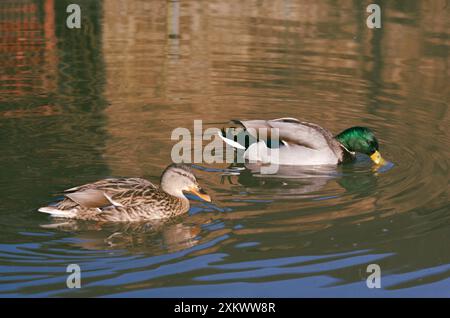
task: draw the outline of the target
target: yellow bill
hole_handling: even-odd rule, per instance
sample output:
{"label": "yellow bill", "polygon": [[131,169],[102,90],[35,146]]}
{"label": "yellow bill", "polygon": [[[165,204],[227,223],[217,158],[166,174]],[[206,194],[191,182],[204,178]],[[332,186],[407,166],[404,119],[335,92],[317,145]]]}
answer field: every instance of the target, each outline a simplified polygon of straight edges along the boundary
{"label": "yellow bill", "polygon": [[380,151],[375,151],[370,157],[373,162],[378,165],[383,165],[385,162],[385,160],[384,160],[379,152]]}

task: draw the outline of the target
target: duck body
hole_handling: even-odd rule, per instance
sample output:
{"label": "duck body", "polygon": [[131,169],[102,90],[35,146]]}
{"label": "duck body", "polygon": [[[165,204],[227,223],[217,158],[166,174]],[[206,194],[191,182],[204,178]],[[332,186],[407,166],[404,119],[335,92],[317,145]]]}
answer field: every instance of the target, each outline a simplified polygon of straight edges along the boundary
{"label": "duck body", "polygon": [[327,147],[316,149],[310,148],[300,145],[291,145],[273,149],[266,146],[265,142],[260,141],[251,145],[244,154],[244,158],[249,161],[255,161],[263,163],[268,163],[282,165],[336,165],[342,162],[344,157],[343,150],[337,148],[335,151]]}
{"label": "duck body", "polygon": [[363,127],[352,127],[335,136],[328,130],[318,125],[293,118],[281,118],[272,120],[250,120],[246,121],[236,120],[231,121],[244,129],[235,135],[226,132],[221,134],[222,139],[228,144],[243,151],[243,158],[247,161],[265,164],[292,165],[336,165],[354,160],[358,151],[370,155],[378,152],[378,143],[370,130]]}
{"label": "duck body", "polygon": [[188,167],[183,165],[173,165],[168,167],[162,177],[161,186],[155,185],[149,181],[141,178],[109,178],[69,189],[64,192],[65,198],[54,205],[40,208],[40,212],[48,213],[56,217],[105,222],[129,222],[162,219],[176,216],[188,212],[190,205],[188,199],[183,195],[183,191],[190,191],[208,201],[210,200],[204,191],[199,187],[195,178]]}

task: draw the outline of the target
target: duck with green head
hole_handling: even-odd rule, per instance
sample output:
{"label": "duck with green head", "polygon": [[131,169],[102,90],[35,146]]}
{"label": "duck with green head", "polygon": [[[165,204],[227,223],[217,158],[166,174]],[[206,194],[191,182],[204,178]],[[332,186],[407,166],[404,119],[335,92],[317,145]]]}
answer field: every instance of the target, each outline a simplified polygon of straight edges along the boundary
{"label": "duck with green head", "polygon": [[365,127],[355,127],[349,128],[335,136],[330,131],[312,123],[304,122],[294,118],[282,118],[271,120],[251,120],[247,121],[235,120],[231,121],[244,129],[236,135],[230,129],[225,133],[219,134],[225,142],[235,148],[244,150],[243,157],[247,160],[255,162],[280,164],[285,165],[336,165],[355,159],[356,153],[361,153],[369,156],[376,165],[383,165],[385,161],[381,156],[377,139],[371,130]]}

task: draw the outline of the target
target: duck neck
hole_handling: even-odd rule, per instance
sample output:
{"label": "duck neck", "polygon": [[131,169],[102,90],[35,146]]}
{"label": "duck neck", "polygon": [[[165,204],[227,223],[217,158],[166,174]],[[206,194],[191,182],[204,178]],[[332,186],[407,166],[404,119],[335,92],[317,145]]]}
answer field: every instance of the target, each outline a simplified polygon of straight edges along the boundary
{"label": "duck neck", "polygon": [[347,129],[338,134],[335,138],[347,151],[351,152],[355,152],[357,147],[357,145],[360,140],[361,139],[358,131],[356,128],[352,127],[352,128]]}
{"label": "duck neck", "polygon": [[182,190],[177,187],[172,185],[170,182],[166,182],[163,180],[162,179],[161,185],[161,189],[166,193],[174,197],[181,199],[187,199],[184,194]]}
{"label": "duck neck", "polygon": [[335,136],[335,139],[346,149],[350,151],[347,137],[348,136],[342,135],[342,133]]}
{"label": "duck neck", "polygon": [[161,183],[161,190],[169,197],[168,200],[171,203],[176,215],[184,213],[188,211],[190,207],[190,204],[188,199],[187,199],[182,191],[169,186],[166,185],[168,184]]}

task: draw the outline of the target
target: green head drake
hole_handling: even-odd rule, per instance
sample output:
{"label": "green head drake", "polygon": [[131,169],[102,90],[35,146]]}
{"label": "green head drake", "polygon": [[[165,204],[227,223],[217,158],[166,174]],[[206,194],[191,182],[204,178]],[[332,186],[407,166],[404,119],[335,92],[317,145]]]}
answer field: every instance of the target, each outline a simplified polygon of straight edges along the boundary
{"label": "green head drake", "polygon": [[379,145],[377,140],[375,136],[372,131],[368,128],[364,127],[352,127],[345,130],[339,134],[335,137],[345,148],[352,152],[356,152],[365,154],[369,156],[376,165],[381,165],[385,162],[381,155],[379,151]]}

